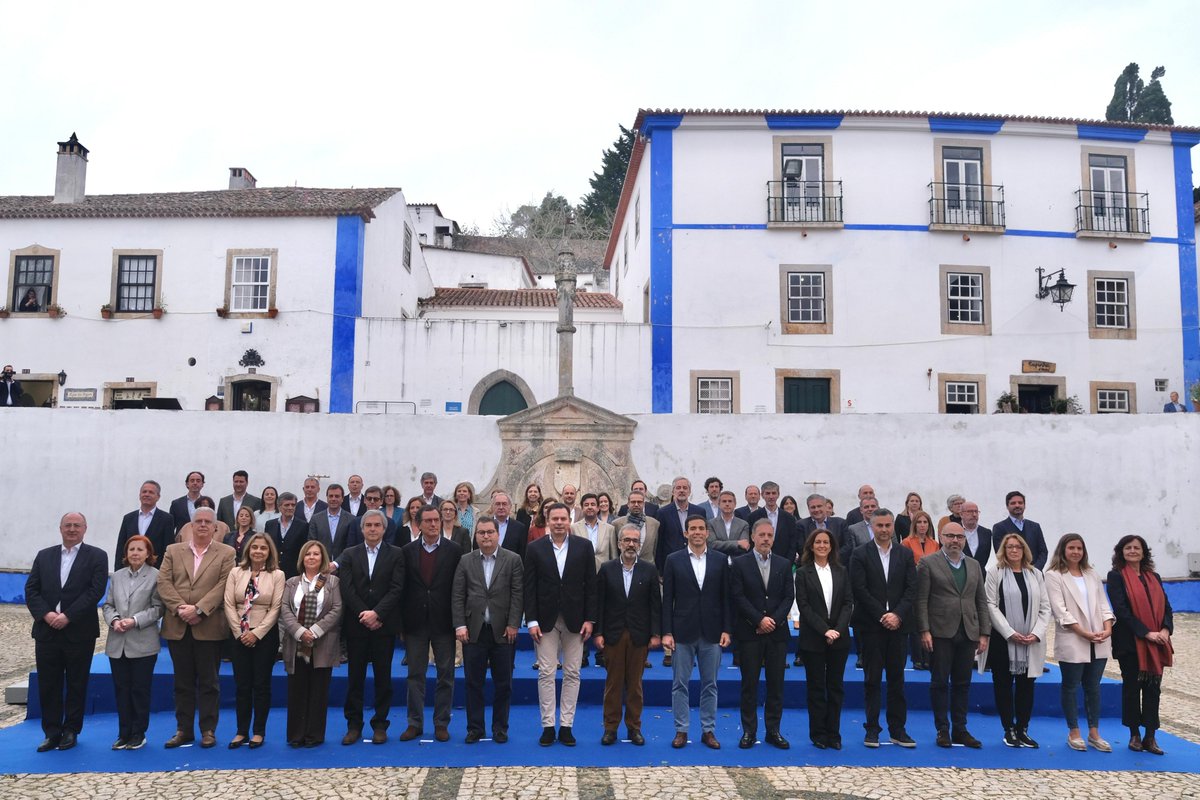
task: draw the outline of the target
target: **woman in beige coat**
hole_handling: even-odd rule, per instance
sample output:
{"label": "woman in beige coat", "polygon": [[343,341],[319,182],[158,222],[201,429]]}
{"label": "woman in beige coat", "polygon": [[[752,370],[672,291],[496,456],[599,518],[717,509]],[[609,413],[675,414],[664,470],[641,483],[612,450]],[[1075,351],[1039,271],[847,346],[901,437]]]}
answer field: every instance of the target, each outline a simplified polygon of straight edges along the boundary
{"label": "woman in beige coat", "polygon": [[290,747],[314,747],[323,743],[326,729],[328,697],[332,670],[340,661],[339,632],[343,609],[338,578],[329,574],[330,561],[322,542],[310,541],[301,548],[298,567],[300,574],[287,581],[280,614],[283,644],[283,663],[288,676],[287,742]]}
{"label": "woman in beige coat", "polygon": [[1034,680],[1042,675],[1046,656],[1046,634],[1051,611],[1042,573],[1032,566],[1033,554],[1023,538],[1016,534],[1009,534],[1001,540],[996,561],[987,571],[985,590],[994,641],[987,649],[987,661],[991,668],[995,703],[1004,727],[1004,743],[1011,747],[1038,747],[1038,743],[1029,736],[1028,727],[1032,714],[1034,698]]}
{"label": "woman in beige coat", "polygon": [[232,658],[236,695],[237,732],[228,748],[235,749],[248,742],[250,749],[263,745],[267,719],[271,705],[270,692],[271,673],[279,648],[278,618],[284,590],[285,576],[278,564],[278,557],[273,539],[264,533],[253,533],[245,540],[239,565],[231,570],[226,584],[224,602],[226,616],[234,637]]}
{"label": "woman in beige coat", "polygon": [[[1100,716],[1100,682],[1111,651],[1111,637],[1114,615],[1100,577],[1089,564],[1086,546],[1080,534],[1068,533],[1061,538],[1045,571],[1045,582],[1056,624],[1054,652],[1062,674],[1061,702],[1069,731],[1068,745],[1074,750],[1083,751],[1090,745],[1101,752],[1111,752],[1111,745],[1101,737],[1098,727]],[[1078,690],[1082,682],[1089,731],[1086,743],[1081,737],[1078,722]]]}

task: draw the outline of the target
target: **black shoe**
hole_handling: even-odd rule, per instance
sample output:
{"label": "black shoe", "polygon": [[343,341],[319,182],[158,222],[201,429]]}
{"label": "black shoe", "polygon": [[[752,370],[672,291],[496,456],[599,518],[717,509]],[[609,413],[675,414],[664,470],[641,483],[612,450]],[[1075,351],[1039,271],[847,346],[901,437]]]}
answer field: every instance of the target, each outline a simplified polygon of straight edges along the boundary
{"label": "black shoe", "polygon": [[1015,729],[1006,729],[1003,737],[1003,741],[1006,746],[1013,748],[1018,748],[1022,746]]}
{"label": "black shoe", "polygon": [[240,748],[243,745],[247,743],[247,737],[239,735],[228,743],[228,749],[232,750]]}
{"label": "black shoe", "polygon": [[589,660],[589,656],[585,653],[582,658],[580,665],[581,668],[589,667],[590,665]]}
{"label": "black shoe", "polygon": [[732,661],[732,665],[735,667],[740,667],[741,663],[740,657],[738,654],[734,654]]}
{"label": "black shoe", "polygon": [[631,743],[637,746],[645,746],[645,739],[640,731],[628,731],[628,735]]}
{"label": "black shoe", "polygon": [[265,738],[251,738],[247,743],[248,749],[257,749],[261,747],[265,744]]}
{"label": "black shoe", "polygon": [[861,659],[857,659],[855,665],[855,669],[862,670],[863,668],[863,664]]}
{"label": "black shoe", "polygon": [[827,740],[828,746],[831,749],[840,751],[842,748],[842,741],[840,737],[832,737]]}
{"label": "black shoe", "polygon": [[506,731],[494,731],[492,739],[494,743],[503,744],[508,742],[508,735]]}
{"label": "black shoe", "polygon": [[971,735],[967,730],[963,729],[954,733],[951,738],[953,744],[960,744],[972,749],[978,749],[982,747],[981,742]]}
{"label": "black shoe", "polygon": [[145,735],[134,735],[129,738],[124,749],[129,750],[137,750],[143,748],[146,743]]}
{"label": "black shoe", "polygon": [[314,748],[319,746],[323,744],[323,740],[311,739],[303,741],[303,748]]}
{"label": "black shoe", "polygon": [[740,738],[738,747],[741,749],[750,749],[756,744],[756,735],[751,733],[746,733]]}
{"label": "black shoe", "polygon": [[944,748],[950,748],[952,745],[951,737],[947,730],[938,730],[936,738],[936,746]]}
{"label": "black shoe", "polygon": [[558,737],[558,741],[564,745],[572,747],[576,745],[576,740],[570,726],[563,726],[559,728]]}
{"label": "black shoe", "polygon": [[556,740],[555,730],[553,726],[543,727],[543,732],[538,741],[539,745],[544,747],[553,745]]}
{"label": "black shoe", "polygon": [[904,731],[900,731],[890,735],[890,741],[894,744],[907,749],[911,749],[916,747],[916,742]]}
{"label": "black shoe", "polygon": [[867,733],[864,738],[863,745],[869,748],[877,748],[880,746],[878,733]]}
{"label": "black shoe", "polygon": [[77,742],[77,735],[74,731],[64,730],[61,735],[57,748],[59,750],[68,750],[74,747]]}
{"label": "black shoe", "polygon": [[827,749],[828,746],[827,741],[819,737],[810,737],[810,740],[813,746],[821,750]]}
{"label": "black shoe", "polygon": [[601,745],[608,746],[614,744],[617,740],[617,732],[610,730],[606,730],[603,735],[600,741]]}
{"label": "black shoe", "polygon": [[803,660],[801,656],[797,655],[792,662],[792,666],[799,667],[803,666]]}
{"label": "black shoe", "polygon": [[604,654],[601,652],[597,652],[595,659],[595,665],[598,667],[606,667],[606,662]]}
{"label": "black shoe", "polygon": [[129,741],[127,737],[120,737],[112,744],[111,749],[114,750],[124,750],[127,746]]}
{"label": "black shoe", "polygon": [[1039,748],[1039,744],[1029,736],[1025,728],[1016,729],[1016,737],[1020,745],[1020,746],[1028,748]]}
{"label": "black shoe", "polygon": [[467,744],[474,744],[479,742],[483,737],[479,732],[473,731],[469,731],[466,735],[464,742]]}
{"label": "black shoe", "polygon": [[662,666],[667,667],[672,667],[672,655],[668,654],[663,656]]}
{"label": "black shoe", "polygon": [[302,740],[289,740],[286,745],[291,748],[302,748],[306,743]]}
{"label": "black shoe", "polygon": [[56,736],[51,736],[44,739],[37,747],[37,752],[47,752],[55,749],[59,746],[60,737]]}
{"label": "black shoe", "polygon": [[790,749],[790,744],[779,732],[768,732],[765,738],[766,742],[778,749],[785,750]]}

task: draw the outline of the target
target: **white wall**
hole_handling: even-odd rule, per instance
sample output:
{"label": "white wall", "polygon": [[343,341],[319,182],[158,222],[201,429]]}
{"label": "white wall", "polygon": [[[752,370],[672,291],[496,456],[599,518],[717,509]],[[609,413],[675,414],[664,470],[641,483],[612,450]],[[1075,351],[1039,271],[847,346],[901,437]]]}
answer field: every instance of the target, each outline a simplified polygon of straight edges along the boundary
{"label": "white wall", "polygon": [[[681,474],[690,477],[698,500],[703,479],[714,474],[740,496],[746,483],[777,480],[785,493],[801,497],[812,491],[806,481],[821,482],[816,491],[832,496],[841,515],[853,507],[857,485],[869,481],[886,506],[898,511],[908,490],[921,492],[928,511],[939,517],[945,497],[956,491],[978,502],[987,526],[1004,517],[1004,493],[1017,487],[1028,496],[1028,517],[1042,523],[1051,548],[1064,531],[1082,532],[1097,565],[1107,564],[1114,541],[1127,532],[1141,533],[1150,543],[1163,576],[1186,576],[1186,553],[1200,551],[1194,522],[1200,514],[1200,414],[1125,417],[1005,415],[949,418],[933,415],[890,415],[760,416],[636,415],[633,462],[652,489]],[[136,507],[139,482],[152,477],[164,484],[162,508],[182,493],[185,473],[198,468],[208,476],[207,492],[215,498],[228,493],[232,470],[247,468],[252,492],[269,484],[295,492],[307,474],[328,475],[340,483],[357,471],[370,483],[393,483],[406,497],[416,492],[422,470],[436,471],[442,489],[467,479],[480,488],[492,478],[501,450],[494,417],[384,416],[12,409],[1,413],[0,451],[19,455],[5,476],[6,526],[0,536],[0,566],[27,569],[36,550],[56,542],[58,518],[68,510],[82,510],[89,518],[88,542],[112,551],[122,515]]]}
{"label": "white wall", "polygon": [[500,255],[426,246],[422,248],[434,287],[456,287],[468,284],[474,285],[482,284],[489,289],[518,289],[533,288],[534,283],[523,259],[517,256]]}

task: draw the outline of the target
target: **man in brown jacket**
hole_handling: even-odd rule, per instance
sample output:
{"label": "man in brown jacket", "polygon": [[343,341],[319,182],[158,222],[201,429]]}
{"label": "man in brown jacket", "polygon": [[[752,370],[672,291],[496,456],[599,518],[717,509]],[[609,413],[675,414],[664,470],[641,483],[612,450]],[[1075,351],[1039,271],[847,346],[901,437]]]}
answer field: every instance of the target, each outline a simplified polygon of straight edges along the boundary
{"label": "man in brown jacket", "polygon": [[215,730],[218,720],[220,643],[230,635],[223,608],[224,588],[235,560],[234,548],[213,540],[216,529],[216,513],[210,508],[198,508],[192,521],[193,537],[191,543],[179,543],[168,546],[161,562],[158,579],[158,589],[165,606],[161,635],[167,640],[174,667],[174,698],[178,730],[164,745],[169,749],[194,741],[194,721],[198,704],[202,748],[215,746]]}

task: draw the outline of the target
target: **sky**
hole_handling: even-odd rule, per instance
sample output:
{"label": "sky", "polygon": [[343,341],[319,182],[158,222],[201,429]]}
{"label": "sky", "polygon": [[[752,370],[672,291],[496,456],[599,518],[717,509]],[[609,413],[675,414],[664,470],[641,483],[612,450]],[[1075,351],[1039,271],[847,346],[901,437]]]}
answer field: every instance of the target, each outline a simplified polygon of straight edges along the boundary
{"label": "sky", "polygon": [[8,35],[0,54],[0,195],[52,194],[57,143],[75,132],[89,151],[87,194],[212,190],[228,187],[228,167],[247,167],[262,186],[401,187],[408,202],[437,202],[445,215],[489,233],[497,219],[552,190],[577,203],[622,125],[631,126],[639,109],[701,108],[971,112],[1102,119],[1117,77],[1128,62],[1137,61],[1147,82],[1154,65],[1168,68],[1163,82],[1177,125],[1200,126],[1200,48],[1195,47],[1196,9],[1193,0],[944,2],[653,2],[462,2],[410,3],[326,2],[86,3],[67,0],[54,3],[4,3],[0,8]]}

